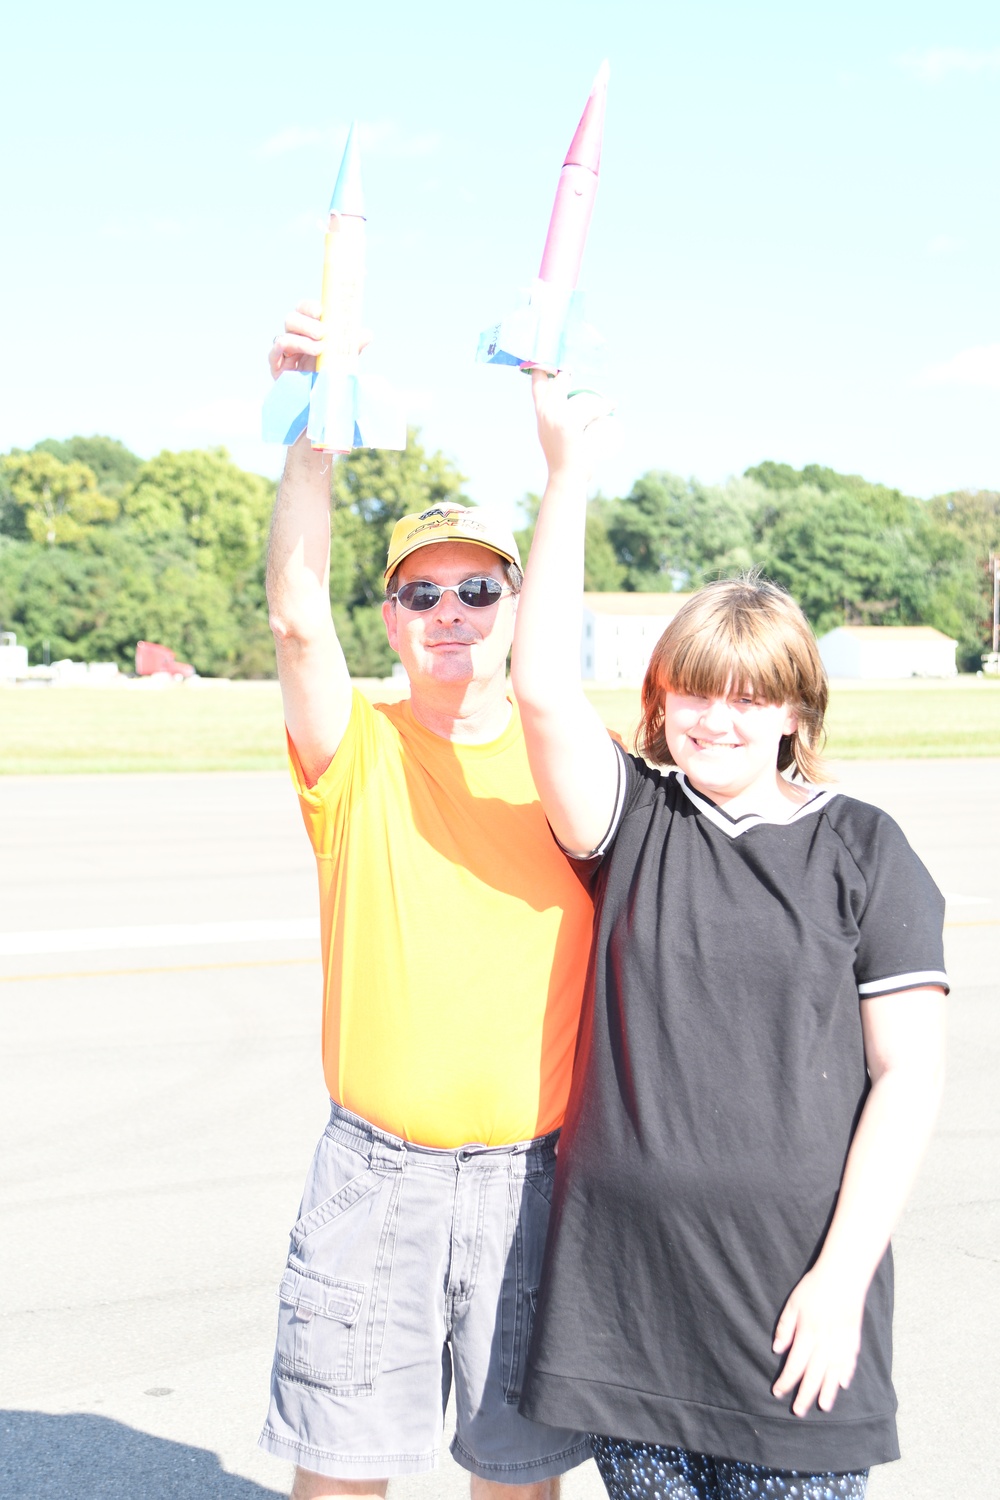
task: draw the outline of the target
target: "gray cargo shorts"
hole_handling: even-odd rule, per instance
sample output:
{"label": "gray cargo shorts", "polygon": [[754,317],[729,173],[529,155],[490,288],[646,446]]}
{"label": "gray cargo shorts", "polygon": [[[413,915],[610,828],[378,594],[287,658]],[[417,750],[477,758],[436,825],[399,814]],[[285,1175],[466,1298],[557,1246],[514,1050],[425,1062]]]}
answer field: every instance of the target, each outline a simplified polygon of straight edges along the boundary
{"label": "gray cargo shorts", "polygon": [[454,1381],[457,1431],[450,1449],[459,1465],[484,1478],[521,1485],[559,1475],[591,1456],[585,1435],[530,1422],[517,1409],[538,1287],[552,1188],[556,1135],[507,1147],[467,1146],[449,1151],[405,1143],[334,1104],[330,1121],[313,1159],[282,1280],[270,1405],[259,1445],[271,1454],[336,1479],[386,1478],[435,1468],[446,1403]]}

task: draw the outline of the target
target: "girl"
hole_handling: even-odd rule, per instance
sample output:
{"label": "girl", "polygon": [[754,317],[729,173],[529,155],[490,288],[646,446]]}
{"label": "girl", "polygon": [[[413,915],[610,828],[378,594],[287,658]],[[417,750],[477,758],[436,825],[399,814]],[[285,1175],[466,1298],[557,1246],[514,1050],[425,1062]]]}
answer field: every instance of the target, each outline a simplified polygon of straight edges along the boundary
{"label": "girl", "polygon": [[889,1238],[928,1138],[943,1083],[943,898],[895,824],[882,811],[816,786],[827,687],[813,636],[797,605],[776,586],[754,578],[710,584],[684,604],[654,649],[643,686],[638,758],[613,744],[580,688],[579,633],[590,398],[567,399],[565,378],[533,373],[535,404],[549,475],[520,603],[512,671],[534,776],[553,831],[594,893],[596,910],[587,994],[522,1408],[537,1421],[592,1430],[597,1462],[612,1500],[733,1500],[786,1495],[805,1500],[864,1496],[869,1465],[898,1457],[890,1374],[892,1278]]}

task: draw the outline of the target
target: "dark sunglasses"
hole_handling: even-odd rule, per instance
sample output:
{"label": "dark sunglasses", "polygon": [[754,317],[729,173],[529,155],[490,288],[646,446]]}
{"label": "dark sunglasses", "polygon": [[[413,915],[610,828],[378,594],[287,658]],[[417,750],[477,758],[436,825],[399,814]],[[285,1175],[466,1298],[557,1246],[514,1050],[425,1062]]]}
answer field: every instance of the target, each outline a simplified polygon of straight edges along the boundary
{"label": "dark sunglasses", "polygon": [[445,593],[454,592],[462,604],[470,608],[481,609],[495,605],[504,596],[514,592],[496,579],[488,576],[473,576],[455,585],[440,585],[431,581],[423,580],[406,583],[391,597],[408,610],[420,612],[435,608]]}

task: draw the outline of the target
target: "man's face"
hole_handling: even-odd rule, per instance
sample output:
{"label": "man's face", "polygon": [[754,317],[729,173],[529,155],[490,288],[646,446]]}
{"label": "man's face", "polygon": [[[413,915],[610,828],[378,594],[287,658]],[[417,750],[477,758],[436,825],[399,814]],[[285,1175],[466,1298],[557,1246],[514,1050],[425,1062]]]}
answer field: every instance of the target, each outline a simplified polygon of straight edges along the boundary
{"label": "man's face", "polygon": [[[390,645],[398,652],[411,683],[423,681],[485,683],[494,678],[505,684],[505,666],[513,635],[516,601],[509,593],[488,608],[474,608],[463,604],[454,591],[443,592],[436,606],[426,611],[409,611],[397,600],[384,602],[382,609]],[[495,553],[473,542],[443,542],[426,545],[405,558],[399,569],[397,587],[409,582],[425,580],[441,585],[456,585],[472,576],[490,576],[505,585],[504,561]]]}

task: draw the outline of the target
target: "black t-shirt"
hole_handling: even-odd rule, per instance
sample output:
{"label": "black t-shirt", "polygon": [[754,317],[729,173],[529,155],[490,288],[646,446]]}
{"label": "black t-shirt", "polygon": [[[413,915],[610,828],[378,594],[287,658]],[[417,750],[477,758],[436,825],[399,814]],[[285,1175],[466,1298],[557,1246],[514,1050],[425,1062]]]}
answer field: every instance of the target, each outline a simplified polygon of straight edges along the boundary
{"label": "black t-shirt", "polygon": [[879,809],[823,790],[779,824],[752,815],[734,820],[684,782],[623,754],[619,807],[603,852],[580,870],[595,891],[595,933],[573,1086],[560,1148],[555,1198],[522,1410],[537,1420],[782,1468],[813,1471],[859,1469],[897,1456],[891,1366],[892,1267],[888,1251],[868,1291],[858,1369],[832,1410],[797,1418],[769,1392],[783,1361],[770,1350],[777,1318],[791,1290],[816,1258],[833,1211],[849,1145],[868,1091],[858,998],[946,982],[942,950],[943,899],[896,824]]}

